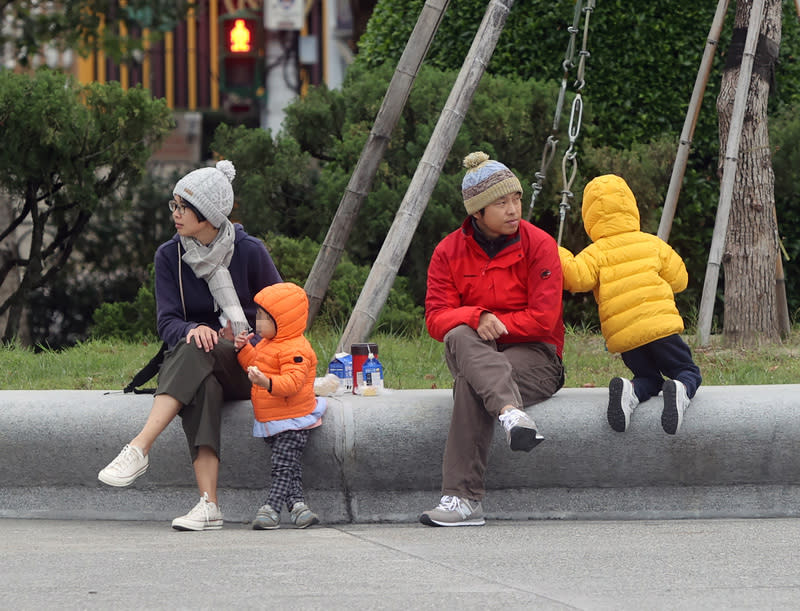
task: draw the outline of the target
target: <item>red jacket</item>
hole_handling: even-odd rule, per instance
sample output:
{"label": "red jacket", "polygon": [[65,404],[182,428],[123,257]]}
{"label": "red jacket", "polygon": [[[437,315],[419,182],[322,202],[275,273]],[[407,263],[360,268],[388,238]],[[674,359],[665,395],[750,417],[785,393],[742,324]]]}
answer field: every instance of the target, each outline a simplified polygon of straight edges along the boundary
{"label": "red jacket", "polygon": [[247,342],[238,353],[239,364],[246,370],[249,365],[256,365],[272,382],[271,390],[252,384],[251,395],[256,420],[262,422],[295,418],[309,415],[316,408],[316,398],[314,388],[317,360],[314,350],[303,334],[308,317],[308,299],[303,289],[295,284],[285,282],[268,286],[256,294],[254,301],[271,315],[276,324],[277,334],[272,340],[263,339],[254,347]]}
{"label": "red jacket", "polygon": [[497,343],[543,342],[554,345],[560,358],[563,350],[564,330],[562,311],[562,273],[556,242],[550,235],[522,219],[517,235],[511,237],[512,242],[491,259],[474,239],[471,217],[468,217],[459,229],[446,236],[435,248],[428,270],[426,305],[426,322],[429,333],[436,340],[443,341],[446,332],[463,323],[477,330],[480,314],[485,311],[493,312],[505,325],[509,333],[498,339]]}

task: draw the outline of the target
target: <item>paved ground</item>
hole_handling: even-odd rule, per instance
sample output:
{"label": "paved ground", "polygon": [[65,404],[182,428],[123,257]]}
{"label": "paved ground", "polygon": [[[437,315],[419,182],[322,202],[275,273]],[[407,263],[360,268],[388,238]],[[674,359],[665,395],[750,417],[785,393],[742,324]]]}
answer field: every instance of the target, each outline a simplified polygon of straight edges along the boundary
{"label": "paved ground", "polygon": [[165,522],[69,521],[0,519],[0,574],[2,578],[2,607],[12,609],[154,609],[255,608],[300,609],[682,609],[800,609],[800,519],[625,521],[491,521],[481,528],[430,528],[415,524],[364,524],[257,532],[242,524],[229,524],[221,531],[198,533],[173,532]]}

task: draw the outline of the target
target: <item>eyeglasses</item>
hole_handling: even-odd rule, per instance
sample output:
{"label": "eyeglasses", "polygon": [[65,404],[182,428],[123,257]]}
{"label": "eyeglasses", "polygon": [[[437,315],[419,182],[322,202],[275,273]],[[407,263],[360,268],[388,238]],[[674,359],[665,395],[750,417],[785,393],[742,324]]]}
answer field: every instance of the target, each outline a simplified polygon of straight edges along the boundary
{"label": "eyeglasses", "polygon": [[173,199],[172,198],[168,203],[169,210],[174,213],[177,210],[182,217],[187,210],[188,206],[184,204],[180,204]]}

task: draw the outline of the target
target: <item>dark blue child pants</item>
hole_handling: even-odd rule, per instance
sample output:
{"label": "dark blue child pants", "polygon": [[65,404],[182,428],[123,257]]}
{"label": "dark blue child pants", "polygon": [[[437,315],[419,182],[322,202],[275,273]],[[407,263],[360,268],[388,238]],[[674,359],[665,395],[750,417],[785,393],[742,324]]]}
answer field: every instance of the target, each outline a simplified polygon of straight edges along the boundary
{"label": "dark blue child pants", "polygon": [[690,348],[678,333],[654,341],[621,354],[624,363],[634,375],[632,382],[636,396],[642,402],[659,393],[663,387],[664,376],[683,383],[690,399],[694,396],[702,381],[700,370],[693,361]]}

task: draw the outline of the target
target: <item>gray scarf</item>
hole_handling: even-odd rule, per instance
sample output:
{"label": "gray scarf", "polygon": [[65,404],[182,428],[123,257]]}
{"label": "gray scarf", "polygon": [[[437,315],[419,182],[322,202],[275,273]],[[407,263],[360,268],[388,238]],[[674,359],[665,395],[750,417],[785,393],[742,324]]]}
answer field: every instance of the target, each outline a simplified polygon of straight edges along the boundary
{"label": "gray scarf", "polygon": [[249,328],[249,324],[244,313],[234,287],[228,267],[232,257],[234,249],[235,228],[227,218],[219,230],[217,237],[206,247],[196,239],[180,236],[181,243],[186,251],[182,258],[192,270],[198,278],[205,280],[216,303],[217,307],[221,308],[226,318],[230,321],[234,335]]}

